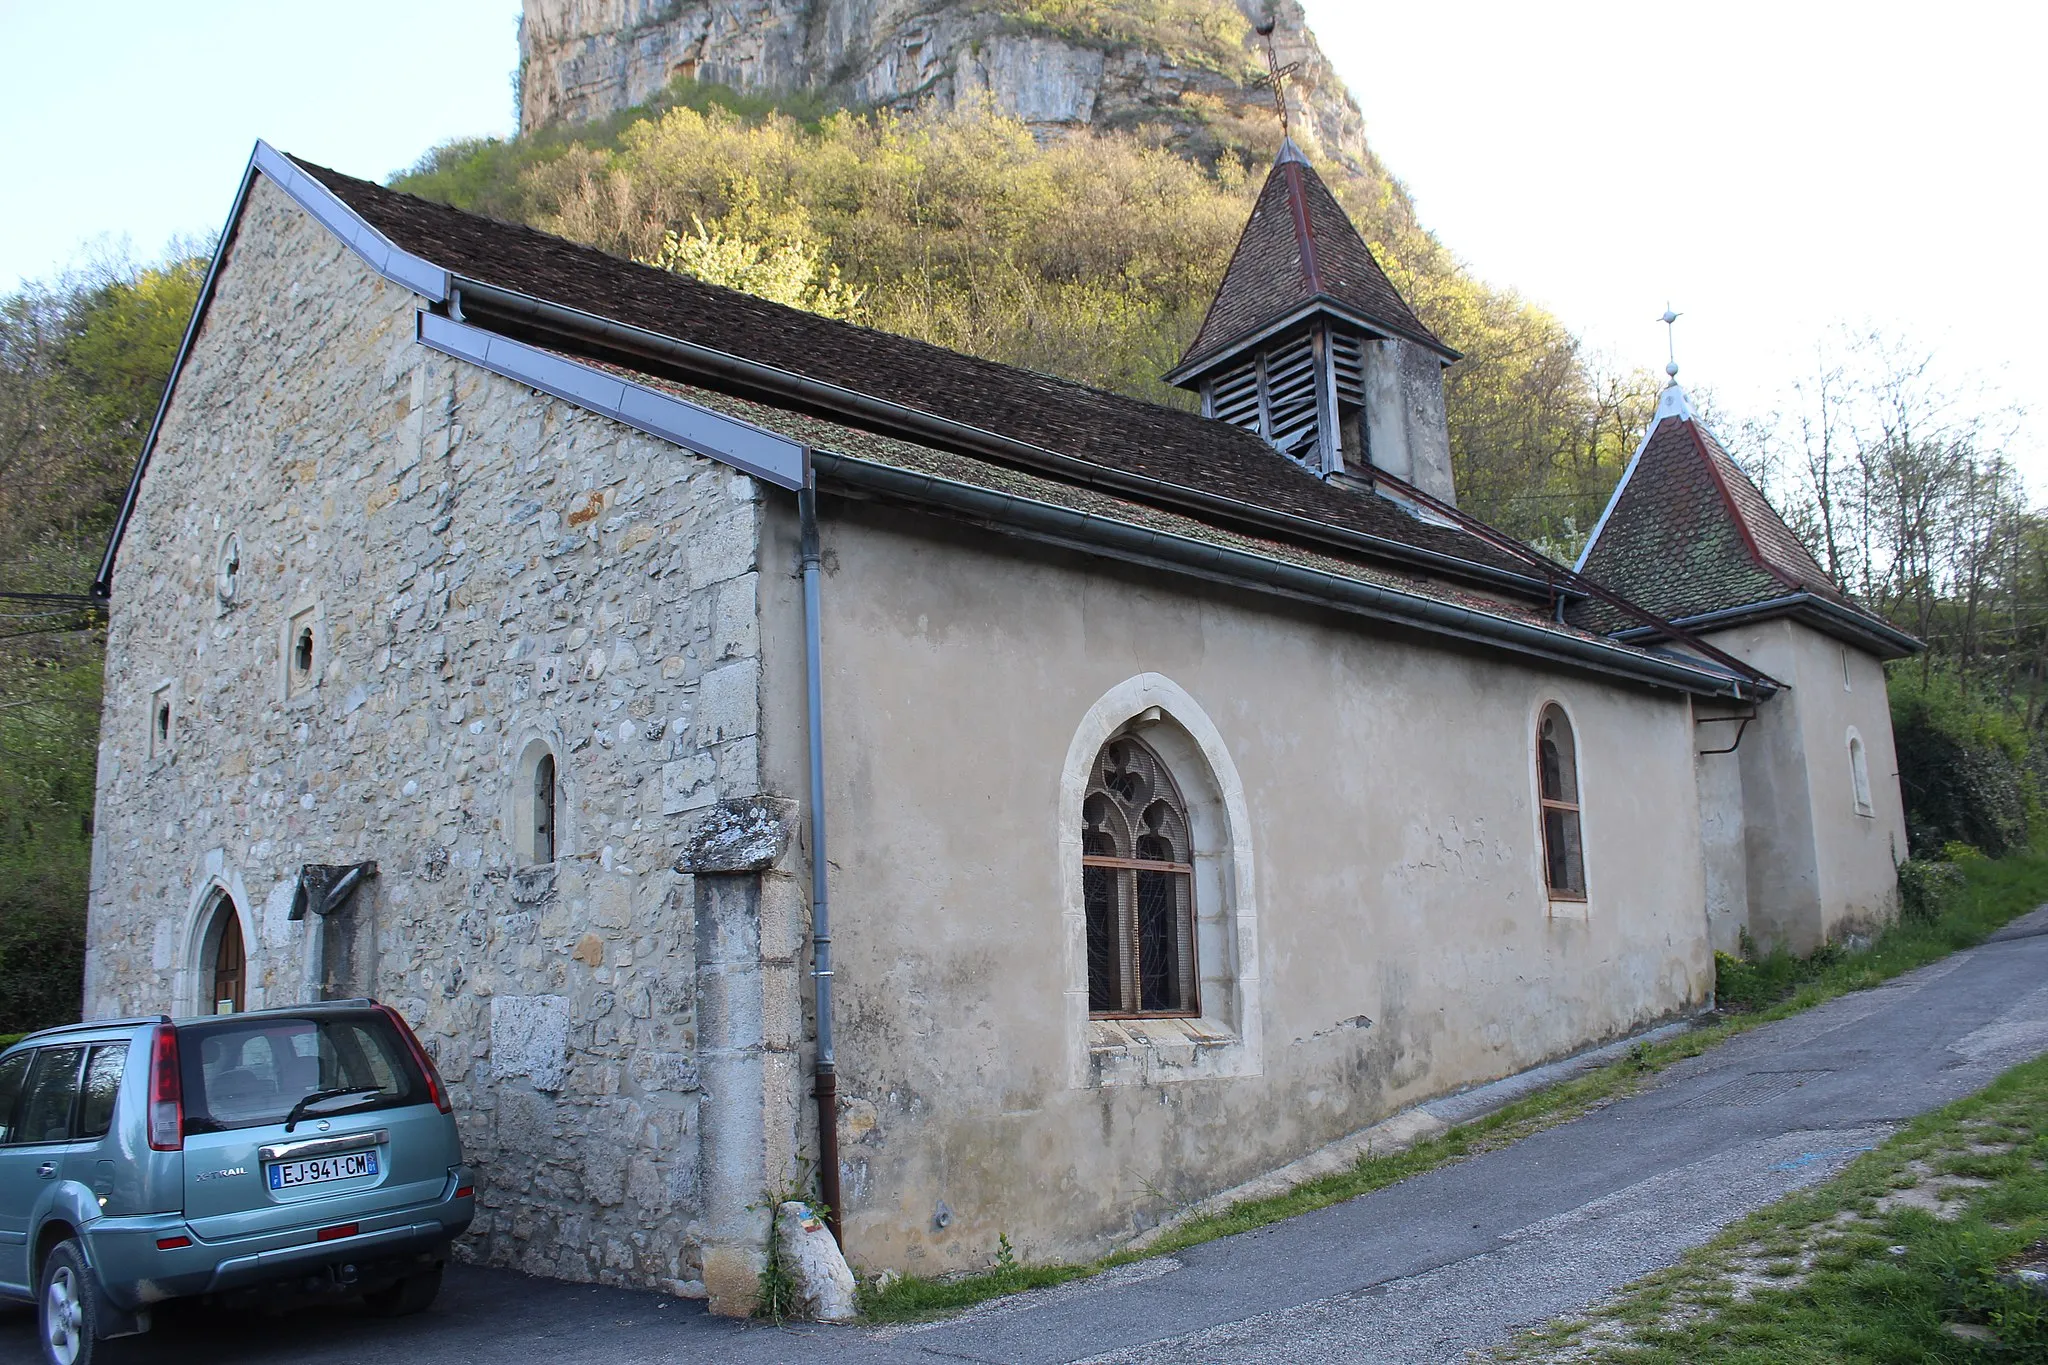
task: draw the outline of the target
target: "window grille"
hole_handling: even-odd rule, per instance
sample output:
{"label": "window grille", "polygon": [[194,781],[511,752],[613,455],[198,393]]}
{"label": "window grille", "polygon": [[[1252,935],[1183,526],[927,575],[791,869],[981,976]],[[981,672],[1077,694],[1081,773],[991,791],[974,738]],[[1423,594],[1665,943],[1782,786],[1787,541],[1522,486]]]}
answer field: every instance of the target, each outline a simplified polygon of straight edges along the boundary
{"label": "window grille", "polygon": [[1186,805],[1164,764],[1141,740],[1124,737],[1110,741],[1097,756],[1083,808],[1083,884],[1091,1015],[1112,1017],[1198,1015],[1193,870]]}
{"label": "window grille", "polygon": [[533,815],[534,825],[533,862],[540,864],[552,863],[556,856],[556,767],[553,755],[542,755],[534,767]]}
{"label": "window grille", "polygon": [[1575,740],[1569,721],[1560,707],[1552,703],[1544,708],[1539,723],[1539,796],[1542,818],[1546,880],[1551,900],[1585,900],[1586,892]]}

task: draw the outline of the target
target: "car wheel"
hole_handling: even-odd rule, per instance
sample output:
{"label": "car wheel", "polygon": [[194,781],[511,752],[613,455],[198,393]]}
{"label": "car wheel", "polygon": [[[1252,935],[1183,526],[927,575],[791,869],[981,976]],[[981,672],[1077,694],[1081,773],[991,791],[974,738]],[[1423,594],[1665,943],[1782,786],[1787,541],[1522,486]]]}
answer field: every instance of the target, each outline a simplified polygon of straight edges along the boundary
{"label": "car wheel", "polygon": [[91,1365],[97,1341],[99,1295],[97,1283],[76,1240],[66,1240],[51,1250],[43,1265],[38,1300],[38,1335],[48,1365]]}
{"label": "car wheel", "polygon": [[376,1317],[394,1318],[415,1314],[425,1310],[435,1301],[441,1286],[443,1270],[439,1264],[410,1275],[387,1287],[364,1294],[363,1303],[367,1312]]}

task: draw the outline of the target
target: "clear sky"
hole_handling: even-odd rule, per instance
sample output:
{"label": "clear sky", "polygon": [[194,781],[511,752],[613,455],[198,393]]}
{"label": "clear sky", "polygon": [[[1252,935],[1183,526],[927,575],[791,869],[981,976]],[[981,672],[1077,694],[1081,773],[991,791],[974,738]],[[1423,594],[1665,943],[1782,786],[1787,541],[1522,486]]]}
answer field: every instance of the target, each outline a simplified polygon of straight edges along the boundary
{"label": "clear sky", "polygon": [[[1476,272],[1544,304],[1620,363],[1661,365],[1665,299],[1678,308],[1681,375],[1738,411],[1762,408],[1834,323],[1875,324],[1940,350],[1950,370],[1991,376],[2010,400],[2048,409],[2048,267],[2044,267],[2039,56],[2048,45],[2048,10],[1962,0],[1936,5],[1795,0],[1644,4],[1605,0],[1427,5],[1305,0],[1312,24],[1364,109],[1370,142],[1416,195],[1423,218]],[[93,238],[128,239],[137,255],[219,226],[254,138],[377,179],[448,137],[511,131],[518,0],[354,0],[346,6],[224,0],[104,0],[92,5],[0,0],[1,287],[75,263]],[[2048,488],[2048,452],[2025,459],[2037,489]],[[2048,432],[2037,412],[2026,437]]]}

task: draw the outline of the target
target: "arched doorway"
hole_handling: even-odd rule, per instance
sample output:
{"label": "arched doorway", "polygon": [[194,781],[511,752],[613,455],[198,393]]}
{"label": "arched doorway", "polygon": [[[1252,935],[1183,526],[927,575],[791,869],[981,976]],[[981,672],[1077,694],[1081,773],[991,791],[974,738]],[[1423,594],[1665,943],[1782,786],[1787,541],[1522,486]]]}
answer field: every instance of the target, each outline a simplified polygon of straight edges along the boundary
{"label": "arched doorway", "polygon": [[202,1003],[207,1012],[220,1014],[239,1013],[246,1009],[246,951],[238,915],[231,900],[223,894],[215,899],[207,937],[212,946],[208,961],[208,989]]}

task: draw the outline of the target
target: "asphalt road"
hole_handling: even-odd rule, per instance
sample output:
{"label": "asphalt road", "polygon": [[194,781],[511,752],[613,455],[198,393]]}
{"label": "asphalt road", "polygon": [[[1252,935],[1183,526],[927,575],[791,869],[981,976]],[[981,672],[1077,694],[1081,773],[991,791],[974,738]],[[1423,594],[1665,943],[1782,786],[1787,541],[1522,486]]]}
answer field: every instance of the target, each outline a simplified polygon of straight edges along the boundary
{"label": "asphalt road", "polygon": [[[1740,1214],[1829,1175],[1906,1119],[1977,1090],[2010,1065],[2048,1051],[2048,906],[1990,942],[1887,984],[1754,1031],[1664,1072],[1656,1088],[1505,1149],[1306,1216],[931,1325],[863,1330],[741,1325],[710,1318],[693,1304],[636,1292],[543,1282],[503,1271],[454,1266],[437,1308],[413,1320],[377,1323],[338,1309],[271,1317],[165,1313],[151,1336],[112,1344],[107,1359],[138,1365],[258,1365],[420,1360],[453,1365],[636,1365],[640,1362],[1001,1362],[1005,1365],[1166,1362],[1446,1362],[1504,1340],[1519,1328],[1579,1309],[1703,1241]],[[31,1322],[21,1313],[0,1317],[0,1361],[32,1359]]]}

